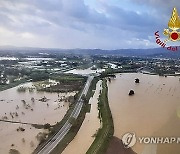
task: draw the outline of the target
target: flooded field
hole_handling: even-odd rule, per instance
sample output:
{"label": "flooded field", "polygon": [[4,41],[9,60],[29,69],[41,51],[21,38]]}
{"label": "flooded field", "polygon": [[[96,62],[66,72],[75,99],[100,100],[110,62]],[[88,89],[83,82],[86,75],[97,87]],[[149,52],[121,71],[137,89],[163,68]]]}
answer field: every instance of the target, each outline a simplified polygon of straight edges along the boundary
{"label": "flooded field", "polygon": [[[145,136],[158,136],[167,137],[165,136],[174,137],[180,137],[180,84],[179,77],[163,77],[148,75],[133,73],[135,74],[117,74],[117,78],[108,83],[109,89],[109,101],[111,110],[113,117],[115,128],[115,132],[114,136],[121,138],[124,134],[128,132],[133,132],[137,134],[135,135],[140,137]],[[175,144],[167,145],[163,144],[153,145],[145,145],[137,143],[132,149],[139,154],[179,154],[180,150],[179,145]],[[135,95],[131,96],[128,95],[131,89],[135,91]],[[136,78],[140,78],[140,83],[135,83]]]}
{"label": "flooded field", "polygon": [[[28,91],[24,92],[17,92],[18,86],[10,89],[0,92],[0,120],[7,120],[14,121],[31,123],[36,124],[44,124],[48,123],[53,125],[57,122],[61,121],[69,107],[69,102],[62,99],[70,96],[74,96],[76,92],[68,93],[55,93],[39,92],[35,91],[31,92]],[[8,152],[10,148],[19,150],[22,154],[29,154],[35,149],[38,144],[36,137],[39,132],[44,132],[44,130],[36,129],[29,125],[15,124],[0,122],[0,137],[4,142],[0,142],[0,153],[5,154],[9,153]],[[20,126],[26,130],[24,131],[16,131]],[[22,86],[32,87],[32,83],[28,83]],[[46,98],[46,101],[40,101],[42,98]]]}
{"label": "flooded field", "polygon": [[84,121],[78,133],[73,140],[67,147],[63,152],[63,154],[85,154],[93,142],[95,138],[96,137],[92,137],[96,134],[97,131],[100,127],[100,121],[98,117],[98,100],[101,87],[100,88],[101,82],[102,81],[99,81],[96,86],[96,90],[94,96],[91,98],[90,99],[89,104],[91,104],[91,109],[90,113],[87,113]]}

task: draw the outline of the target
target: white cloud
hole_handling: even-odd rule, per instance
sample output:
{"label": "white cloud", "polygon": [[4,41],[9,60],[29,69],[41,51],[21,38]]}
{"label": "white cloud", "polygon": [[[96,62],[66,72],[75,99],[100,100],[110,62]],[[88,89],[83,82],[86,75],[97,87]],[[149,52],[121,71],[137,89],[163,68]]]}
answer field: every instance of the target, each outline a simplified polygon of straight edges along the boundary
{"label": "white cloud", "polygon": [[[165,19],[159,16],[161,10],[157,11],[154,6],[155,1],[150,0],[146,3],[138,0],[131,2],[133,0],[123,1],[123,3],[116,1],[117,5],[110,0],[103,0],[96,2],[95,0],[84,3],[84,0],[37,0],[28,1],[16,0],[0,0],[0,45],[31,46],[63,48],[101,48],[105,49],[128,48],[139,48],[154,47],[154,39],[147,37],[152,35],[154,31],[165,28],[166,22],[162,25],[161,25]],[[140,9],[140,5],[136,11],[132,7],[127,7],[129,2],[132,6],[136,1],[136,5],[141,4],[150,4],[149,11],[144,12],[145,8]],[[153,14],[147,13],[155,9],[156,10]],[[128,9],[124,9],[126,6]]]}
{"label": "white cloud", "polygon": [[34,35],[28,32],[27,32],[20,34],[22,38],[27,39],[33,39],[34,37]]}

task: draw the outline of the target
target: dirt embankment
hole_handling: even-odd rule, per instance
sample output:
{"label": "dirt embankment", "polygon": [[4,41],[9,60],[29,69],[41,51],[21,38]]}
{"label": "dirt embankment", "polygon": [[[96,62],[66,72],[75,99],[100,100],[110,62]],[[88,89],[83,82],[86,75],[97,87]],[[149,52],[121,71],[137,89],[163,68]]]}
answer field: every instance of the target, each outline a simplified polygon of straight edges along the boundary
{"label": "dirt embankment", "polygon": [[120,138],[114,137],[113,137],[110,142],[109,145],[109,146],[105,154],[138,154],[136,153],[130,148],[128,149],[124,148],[122,141],[123,140],[118,139]]}

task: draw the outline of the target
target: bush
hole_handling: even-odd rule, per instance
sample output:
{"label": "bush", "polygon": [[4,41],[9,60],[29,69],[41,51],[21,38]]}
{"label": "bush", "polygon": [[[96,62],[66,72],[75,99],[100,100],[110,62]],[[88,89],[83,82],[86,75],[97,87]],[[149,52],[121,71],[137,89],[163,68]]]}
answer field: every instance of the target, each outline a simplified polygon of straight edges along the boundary
{"label": "bush", "polygon": [[43,71],[36,71],[30,74],[30,78],[34,81],[41,81],[47,79],[49,79],[49,74],[47,72]]}
{"label": "bush", "polygon": [[9,154],[20,154],[20,152],[18,150],[14,149],[10,149],[9,152]]}
{"label": "bush", "polygon": [[44,129],[48,129],[52,126],[48,123],[44,125]]}
{"label": "bush", "polygon": [[129,95],[130,96],[134,95],[136,93],[132,90],[130,90]]}

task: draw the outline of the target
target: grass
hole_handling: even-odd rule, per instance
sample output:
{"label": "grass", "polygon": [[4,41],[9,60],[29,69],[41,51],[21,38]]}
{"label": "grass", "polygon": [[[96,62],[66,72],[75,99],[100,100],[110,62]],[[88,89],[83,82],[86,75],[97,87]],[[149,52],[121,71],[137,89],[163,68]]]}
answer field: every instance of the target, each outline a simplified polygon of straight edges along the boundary
{"label": "grass", "polygon": [[64,82],[67,81],[67,82],[70,81],[84,81],[85,83],[86,77],[81,77],[83,76],[72,74],[74,75],[70,74],[62,74],[60,75],[53,75],[51,78],[54,80],[61,81],[59,82],[64,81]]}
{"label": "grass", "polygon": [[106,71],[101,73],[100,77],[102,78],[107,77],[112,74],[121,73],[136,73],[137,72],[136,69],[131,69],[127,70],[121,69],[109,69],[111,70],[106,70]]}
{"label": "grass", "polygon": [[103,80],[102,87],[102,91],[99,98],[98,109],[99,107],[100,116],[102,123],[102,128],[99,129],[96,135],[96,137],[94,141],[88,150],[86,154],[104,154],[106,151],[109,144],[109,142],[113,136],[114,132],[114,128],[113,121],[111,113],[108,102],[108,91],[107,82],[104,78]]}
{"label": "grass", "polygon": [[13,82],[7,85],[0,85],[0,91],[3,91],[17,86],[26,82],[28,81],[25,79],[23,79],[15,82]]}

